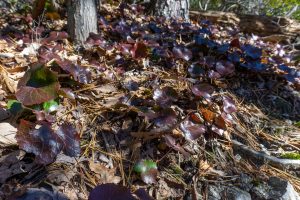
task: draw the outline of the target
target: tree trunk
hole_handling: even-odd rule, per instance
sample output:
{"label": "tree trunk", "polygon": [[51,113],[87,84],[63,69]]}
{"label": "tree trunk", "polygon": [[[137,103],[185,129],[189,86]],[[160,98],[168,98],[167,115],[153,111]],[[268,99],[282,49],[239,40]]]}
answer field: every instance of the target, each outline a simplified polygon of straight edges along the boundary
{"label": "tree trunk", "polygon": [[97,8],[96,1],[94,0],[68,0],[67,12],[68,18],[68,32],[69,34],[71,39],[77,44],[83,44],[86,40],[91,32],[96,33],[98,33],[97,20]]}
{"label": "tree trunk", "polygon": [[43,13],[45,7],[46,1],[47,0],[35,0],[33,4],[33,10],[32,15],[33,19],[37,21],[39,20],[39,16]]}
{"label": "tree trunk", "polygon": [[189,0],[156,0],[150,2],[155,5],[154,12],[155,15],[164,16],[167,18],[181,18],[185,20],[185,21],[189,21],[189,9],[190,3],[189,5]]}

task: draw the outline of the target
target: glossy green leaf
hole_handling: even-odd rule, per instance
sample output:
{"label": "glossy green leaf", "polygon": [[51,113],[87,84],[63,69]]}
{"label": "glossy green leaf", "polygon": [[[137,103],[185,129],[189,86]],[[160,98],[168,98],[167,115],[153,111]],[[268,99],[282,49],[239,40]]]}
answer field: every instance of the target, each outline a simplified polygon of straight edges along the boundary
{"label": "glossy green leaf", "polygon": [[12,114],[15,115],[23,110],[22,104],[18,101],[16,100],[9,100],[7,103],[7,107]]}
{"label": "glossy green leaf", "polygon": [[43,103],[43,107],[44,111],[48,112],[49,113],[53,112],[57,110],[59,105],[57,101],[53,100],[51,100]]}
{"label": "glossy green leaf", "polygon": [[149,171],[151,169],[157,169],[157,164],[151,160],[142,160],[136,164],[134,168],[134,171],[138,173],[143,173]]}

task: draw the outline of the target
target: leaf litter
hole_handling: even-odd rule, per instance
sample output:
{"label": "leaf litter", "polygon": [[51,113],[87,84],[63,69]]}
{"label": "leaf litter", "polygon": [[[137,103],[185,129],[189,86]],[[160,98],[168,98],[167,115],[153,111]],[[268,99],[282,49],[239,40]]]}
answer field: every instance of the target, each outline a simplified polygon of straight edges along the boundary
{"label": "leaf litter", "polygon": [[[18,195],[21,200],[37,195],[49,196],[65,194],[71,199],[92,199],[114,197],[124,199],[162,199],[170,197],[178,198],[200,192],[193,189],[195,185],[215,182],[236,184],[236,175],[243,173],[249,174],[254,178],[261,179],[273,175],[284,177],[292,183],[296,190],[300,191],[300,184],[295,171],[283,172],[264,162],[260,167],[232,150],[231,140],[238,140],[257,151],[266,150],[268,154],[279,157],[281,153],[299,151],[299,138],[295,133],[298,129],[290,124],[299,121],[299,95],[300,77],[299,65],[291,59],[288,53],[283,53],[283,47],[272,43],[266,43],[246,34],[233,35],[229,28],[199,20],[189,23],[157,17],[146,17],[138,7],[122,4],[118,8],[104,3],[101,12],[101,34],[91,34],[83,51],[75,51],[67,40],[68,36],[65,32],[51,29],[51,22],[46,20],[35,28],[35,35],[28,30],[28,21],[21,21],[19,32],[2,33],[0,37],[0,65],[1,73],[0,104],[3,109],[7,107],[11,112],[10,120],[19,125],[16,135],[16,140],[19,148],[28,152],[16,157],[16,146],[8,147],[2,145],[0,166],[1,174],[1,198],[11,197],[12,193],[4,189],[18,183]],[[9,26],[13,19],[22,17],[2,8]],[[51,192],[32,188],[44,185],[62,184]],[[18,165],[23,165],[22,171],[16,170]],[[60,172],[64,178],[55,179]],[[43,170],[49,173],[47,177],[43,176]],[[198,195],[207,195],[204,189]],[[7,163],[14,167],[7,168]],[[281,130],[287,134],[280,134]]]}

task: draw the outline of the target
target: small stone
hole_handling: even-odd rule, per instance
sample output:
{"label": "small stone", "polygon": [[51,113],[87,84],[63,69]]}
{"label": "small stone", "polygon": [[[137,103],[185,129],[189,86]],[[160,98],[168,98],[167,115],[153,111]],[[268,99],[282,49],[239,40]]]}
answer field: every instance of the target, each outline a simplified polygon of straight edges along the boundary
{"label": "small stone", "polygon": [[299,195],[294,189],[292,185],[286,180],[276,177],[270,177],[267,183],[264,183],[251,189],[251,193],[252,199],[259,200],[300,200],[300,196]]}
{"label": "small stone", "polygon": [[252,178],[246,174],[242,173],[240,176],[239,181],[240,185],[239,186],[241,189],[246,191],[249,192],[253,186],[252,182]]}
{"label": "small stone", "polygon": [[232,186],[224,187],[226,186],[220,186],[210,185],[208,189],[208,200],[220,200],[225,198],[223,197],[227,197],[224,199],[233,200],[251,200],[251,196],[250,193],[247,192],[236,187]]}
{"label": "small stone", "polygon": [[269,198],[273,199],[284,200],[300,200],[300,196],[299,195],[294,189],[292,185],[287,181],[283,179],[276,177],[270,177],[268,183],[272,190],[270,191]]}
{"label": "small stone", "polygon": [[250,193],[247,192],[236,187],[228,187],[226,192],[225,194],[227,195],[227,199],[230,200],[251,200],[251,196]]}

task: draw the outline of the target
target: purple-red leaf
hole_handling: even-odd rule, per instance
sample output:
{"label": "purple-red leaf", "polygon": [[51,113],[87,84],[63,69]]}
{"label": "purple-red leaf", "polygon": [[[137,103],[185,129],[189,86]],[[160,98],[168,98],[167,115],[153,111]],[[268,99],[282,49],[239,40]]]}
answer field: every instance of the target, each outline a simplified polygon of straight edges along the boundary
{"label": "purple-red leaf", "polygon": [[103,184],[96,187],[91,191],[89,196],[88,200],[136,200],[132,194],[131,193],[129,189],[123,186],[118,185],[111,183],[106,183],[108,184]]}
{"label": "purple-red leaf", "polygon": [[41,164],[47,165],[54,161],[57,155],[63,150],[66,155],[72,156],[76,156],[80,153],[79,138],[79,134],[73,126],[69,124],[64,124],[59,127],[58,131],[54,130],[49,123],[43,123],[40,127],[36,128],[34,124],[25,120],[21,120],[16,137],[16,139],[21,149],[25,150],[27,152],[35,154],[36,158],[36,163]]}
{"label": "purple-red leaf", "polygon": [[65,32],[60,32],[52,31],[49,36],[50,37],[48,37],[44,39],[43,39],[42,43],[49,43],[53,41],[61,40],[66,39],[68,38],[68,34]]}
{"label": "purple-red leaf", "polygon": [[235,103],[230,97],[224,96],[223,99],[223,110],[228,114],[230,114],[237,111],[237,109],[235,105]]}
{"label": "purple-red leaf", "polygon": [[202,124],[198,124],[194,123],[191,121],[187,119],[180,124],[180,128],[184,134],[185,138],[188,140],[194,140],[198,138],[204,133],[206,132],[206,127]]}
{"label": "purple-red leaf", "polygon": [[192,59],[193,54],[192,53],[190,50],[184,47],[173,47],[173,50],[172,50],[174,57],[178,59],[182,59],[187,61],[191,59]]}
{"label": "purple-red leaf", "polygon": [[211,95],[214,91],[214,87],[206,83],[202,83],[204,84],[200,84],[192,86],[192,88],[191,88],[194,95],[206,98],[207,99],[208,99],[212,96]]}
{"label": "purple-red leaf", "polygon": [[164,137],[166,144],[166,145],[175,150],[181,153],[186,157],[189,157],[190,155],[182,146],[176,143],[176,139],[173,137],[169,135],[165,135]]}
{"label": "purple-red leaf", "polygon": [[170,108],[166,109],[165,109],[161,111],[160,110],[159,117],[155,118],[154,123],[158,128],[160,131],[164,131],[168,130],[174,126],[177,122],[177,116],[175,112]]}
{"label": "purple-red leaf", "polygon": [[240,43],[238,38],[233,39],[230,43],[230,45],[231,47],[240,48]]}
{"label": "purple-red leaf", "polygon": [[159,105],[163,107],[168,107],[174,102],[177,100],[178,96],[177,92],[171,87],[168,86],[161,89],[158,88],[154,90],[153,98],[157,103]]}
{"label": "purple-red leaf", "polygon": [[121,45],[120,43],[118,47],[119,49],[123,55],[130,55],[131,53],[132,45],[130,44],[126,44],[122,43]]}
{"label": "purple-red leaf", "polygon": [[216,65],[216,69],[219,74],[223,76],[230,75],[234,73],[235,69],[235,68],[234,64],[228,61],[219,61],[221,62],[217,62]]}
{"label": "purple-red leaf", "polygon": [[210,70],[208,73],[208,77],[212,79],[217,79],[221,78],[221,75],[217,72],[213,70]]}
{"label": "purple-red leaf", "polygon": [[56,60],[57,64],[65,71],[69,73],[73,76],[74,80],[79,82],[80,83],[87,84],[91,82],[91,72],[89,69],[89,68],[74,64],[71,61],[67,60]]}
{"label": "purple-red leaf", "polygon": [[16,98],[23,104],[27,106],[36,104],[40,104],[47,101],[54,99],[57,97],[57,93],[59,89],[59,83],[55,83],[48,86],[43,87],[39,88],[30,87],[26,86],[20,88],[16,93]]}
{"label": "purple-red leaf", "polygon": [[58,82],[57,74],[56,74],[43,66],[39,65],[33,67],[25,73],[25,74],[20,80],[18,84],[18,89],[16,93],[16,96],[18,100],[19,101],[23,104],[28,106],[29,105],[40,104],[44,102],[49,101],[56,98],[58,94],[57,94],[60,87],[60,85]]}
{"label": "purple-red leaf", "polygon": [[46,165],[53,162],[58,154],[61,152],[62,146],[61,139],[55,134],[53,130],[49,124],[44,124],[36,130],[35,125],[25,120],[21,120],[16,137],[19,147],[27,152],[35,154],[36,157],[35,162],[39,164],[43,164]]}
{"label": "purple-red leaf", "polygon": [[74,126],[68,123],[65,123],[61,125],[57,131],[57,135],[59,136],[63,143],[63,152],[67,155],[73,157],[78,156],[80,153],[80,136],[78,132]]}
{"label": "purple-red leaf", "polygon": [[203,68],[200,64],[196,63],[195,63],[191,65],[190,65],[188,69],[188,71],[192,78],[193,77],[199,77],[204,75],[205,73],[204,69]]}
{"label": "purple-red leaf", "polygon": [[131,49],[131,53],[133,58],[138,59],[147,57],[148,53],[147,47],[145,43],[143,42],[139,42],[135,43],[133,48]]}

